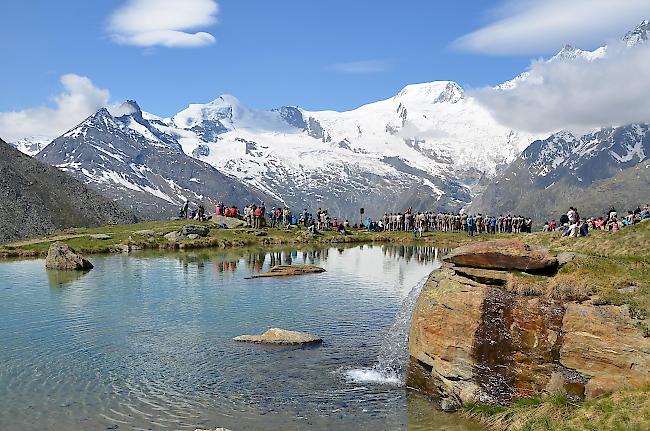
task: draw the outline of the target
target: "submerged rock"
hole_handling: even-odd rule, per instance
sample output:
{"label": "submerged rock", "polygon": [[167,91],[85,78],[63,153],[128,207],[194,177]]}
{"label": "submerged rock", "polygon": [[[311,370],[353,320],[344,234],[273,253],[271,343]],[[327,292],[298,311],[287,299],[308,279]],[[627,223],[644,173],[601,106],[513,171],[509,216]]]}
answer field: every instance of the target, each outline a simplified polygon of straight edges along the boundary
{"label": "submerged rock", "polygon": [[66,244],[61,242],[57,242],[52,244],[49,248],[45,263],[47,269],[62,270],[79,270],[81,271],[93,269],[92,263],[86,259],[80,254],[76,252],[73,248]]}
{"label": "submerged rock", "polygon": [[535,273],[542,272],[552,272],[558,269],[558,260],[545,248],[528,245],[522,242],[514,240],[494,240],[474,243],[457,248],[447,255],[444,260],[460,266],[485,269],[508,270],[516,270]]}
{"label": "submerged rock", "polygon": [[325,269],[317,266],[309,265],[278,265],[273,267],[268,271],[264,273],[254,275],[250,278],[279,277],[292,276],[320,273],[327,271]]}
{"label": "submerged rock", "polygon": [[279,328],[271,328],[261,335],[244,335],[233,338],[236,341],[262,344],[283,345],[300,345],[317,344],[322,343],[322,339],[309,333],[292,331]]}

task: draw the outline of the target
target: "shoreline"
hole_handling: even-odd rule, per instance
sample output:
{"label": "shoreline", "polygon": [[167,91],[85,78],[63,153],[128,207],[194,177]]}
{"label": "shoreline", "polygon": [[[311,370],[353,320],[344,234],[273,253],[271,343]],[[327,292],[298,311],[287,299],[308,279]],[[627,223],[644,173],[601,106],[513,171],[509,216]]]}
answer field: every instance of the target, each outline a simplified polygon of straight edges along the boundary
{"label": "shoreline", "polygon": [[[123,253],[127,253],[139,250],[157,250],[166,251],[214,248],[223,249],[234,248],[282,246],[357,244],[388,243],[415,244],[433,244],[443,247],[452,248],[469,242],[500,238],[520,237],[527,234],[510,234],[486,235],[470,237],[464,232],[425,232],[421,238],[415,238],[411,232],[370,232],[359,229],[351,229],[348,235],[342,236],[333,231],[322,232],[320,236],[311,235],[305,227],[294,227],[290,229],[257,229],[244,227],[223,229],[212,223],[189,221],[158,221],[129,225],[112,225],[95,228],[77,228],[28,239],[5,243],[0,243],[0,258],[36,258],[46,256],[49,245],[59,241],[69,244],[78,252],[85,255]],[[168,240],[163,235],[176,231],[187,225],[197,225],[211,228],[208,236],[192,239]],[[93,237],[99,235],[108,235],[103,239]],[[149,231],[146,235],[139,233]]]}

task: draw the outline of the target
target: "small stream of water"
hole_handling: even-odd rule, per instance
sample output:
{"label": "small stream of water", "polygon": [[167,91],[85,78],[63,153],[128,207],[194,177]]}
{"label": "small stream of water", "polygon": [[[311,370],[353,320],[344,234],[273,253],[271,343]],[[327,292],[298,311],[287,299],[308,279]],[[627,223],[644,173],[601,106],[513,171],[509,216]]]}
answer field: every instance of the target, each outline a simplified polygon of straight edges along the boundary
{"label": "small stream of water", "polygon": [[380,347],[376,363],[370,368],[352,369],[346,372],[347,377],[352,381],[360,383],[366,382],[370,383],[403,386],[405,382],[405,373],[408,360],[408,335],[413,311],[421,290],[428,278],[428,274],[414,286],[404,300],[391,326],[387,329]]}

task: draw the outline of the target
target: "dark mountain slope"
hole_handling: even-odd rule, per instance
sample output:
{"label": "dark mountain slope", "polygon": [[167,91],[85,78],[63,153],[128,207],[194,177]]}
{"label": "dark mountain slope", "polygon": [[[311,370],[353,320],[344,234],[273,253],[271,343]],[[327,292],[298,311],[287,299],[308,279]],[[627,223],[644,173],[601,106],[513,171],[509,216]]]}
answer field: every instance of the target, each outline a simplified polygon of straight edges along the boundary
{"label": "dark mountain slope", "polygon": [[72,227],[87,227],[121,223],[132,223],[136,221],[135,216],[112,201],[89,189],[82,183],[55,168],[38,161],[20,152],[0,139],[0,242],[30,237]]}

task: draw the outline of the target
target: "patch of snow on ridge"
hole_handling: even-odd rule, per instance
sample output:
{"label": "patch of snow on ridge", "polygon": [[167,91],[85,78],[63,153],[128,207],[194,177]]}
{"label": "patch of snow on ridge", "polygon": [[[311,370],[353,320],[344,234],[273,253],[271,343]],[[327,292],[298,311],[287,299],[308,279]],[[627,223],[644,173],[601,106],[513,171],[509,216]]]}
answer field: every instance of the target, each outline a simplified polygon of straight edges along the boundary
{"label": "patch of snow on ridge", "polygon": [[34,156],[49,144],[54,138],[47,136],[42,136],[39,135],[35,136],[31,136],[20,139],[10,144],[21,152],[30,156]]}

